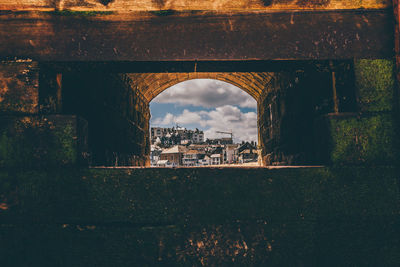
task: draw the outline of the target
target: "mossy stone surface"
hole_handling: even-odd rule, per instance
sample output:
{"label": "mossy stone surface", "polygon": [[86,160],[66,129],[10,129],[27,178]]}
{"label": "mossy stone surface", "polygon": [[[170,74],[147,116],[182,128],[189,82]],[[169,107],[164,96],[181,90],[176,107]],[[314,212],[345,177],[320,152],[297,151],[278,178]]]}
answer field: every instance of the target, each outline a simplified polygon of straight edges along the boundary
{"label": "mossy stone surface", "polygon": [[97,10],[91,11],[80,11],[65,9],[66,10],[62,10],[48,11],[44,13],[46,13],[57,16],[64,16],[83,17],[88,17],[99,16],[110,15],[114,13],[113,11],[95,11]]}
{"label": "mossy stone surface", "polygon": [[330,114],[324,118],[324,124],[327,129],[324,136],[318,139],[324,139],[323,145],[320,144],[316,147],[324,150],[318,154],[328,163],[338,165],[364,164],[371,165],[384,165],[397,164],[399,160],[399,143],[397,139],[398,134],[395,123],[395,118],[390,114],[366,115],[349,114],[341,115]]}
{"label": "mossy stone surface", "polygon": [[6,116],[0,117],[0,167],[5,168],[17,167],[18,168],[38,168],[48,166],[55,166],[77,164],[82,153],[85,148],[85,133],[81,130],[86,128],[83,120],[74,116],[69,116],[53,115],[51,116],[28,116],[22,117]]}
{"label": "mossy stone surface", "polygon": [[395,62],[391,59],[377,59],[375,60],[365,59],[355,60],[354,64],[356,85],[358,96],[358,102],[360,111],[365,112],[393,111],[395,102],[394,98],[396,94],[395,90],[397,90],[396,86],[395,67]]}
{"label": "mossy stone surface", "polygon": [[[16,170],[0,171],[0,221],[0,246],[4,246],[0,254],[9,264],[25,265],[29,262],[62,266],[130,266],[136,264],[142,266],[199,266],[203,265],[218,266],[234,265],[243,266],[367,266],[394,266],[399,256],[399,198],[398,169],[394,167],[343,167],[337,168],[252,169],[77,169],[65,168],[30,171]],[[17,257],[21,252],[25,257]]]}

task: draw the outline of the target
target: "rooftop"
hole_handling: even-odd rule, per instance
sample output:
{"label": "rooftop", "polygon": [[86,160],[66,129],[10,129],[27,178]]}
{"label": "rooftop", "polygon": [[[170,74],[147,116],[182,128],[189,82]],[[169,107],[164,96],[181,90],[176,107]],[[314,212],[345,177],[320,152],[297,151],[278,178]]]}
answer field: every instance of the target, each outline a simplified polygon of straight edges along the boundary
{"label": "rooftop", "polygon": [[186,148],[183,146],[177,146],[179,145],[175,146],[171,148],[167,149],[162,152],[162,154],[167,154],[182,153],[186,152]]}

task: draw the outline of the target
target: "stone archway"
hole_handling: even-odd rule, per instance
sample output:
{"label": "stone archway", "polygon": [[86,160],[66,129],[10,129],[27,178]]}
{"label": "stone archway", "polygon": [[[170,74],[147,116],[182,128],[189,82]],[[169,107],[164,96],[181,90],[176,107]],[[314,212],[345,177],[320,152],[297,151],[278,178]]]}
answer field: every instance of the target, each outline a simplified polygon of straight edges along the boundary
{"label": "stone archway", "polygon": [[216,72],[214,73],[200,73],[194,72],[192,73],[155,73],[133,74],[128,74],[131,81],[131,87],[139,90],[143,95],[145,99],[149,102],[160,93],[172,86],[185,81],[193,79],[213,79],[229,83],[238,87],[246,92],[258,101],[264,89],[270,82],[272,78],[272,73],[264,72],[243,72],[221,73]]}
{"label": "stone archway", "polygon": [[[133,90],[137,90],[144,98],[149,103],[158,95],[167,89],[179,83],[195,79],[212,79],[225,82],[236,86],[244,91],[254,98],[259,105],[259,103],[264,91],[273,80],[273,73],[263,72],[202,72],[194,72],[190,73],[140,73],[128,74],[130,86]],[[258,137],[258,144],[262,144],[262,138],[260,129],[261,127],[259,118],[257,119]],[[263,154],[264,147],[261,145],[259,146],[260,156]],[[257,104],[259,112],[260,110],[260,106]]]}

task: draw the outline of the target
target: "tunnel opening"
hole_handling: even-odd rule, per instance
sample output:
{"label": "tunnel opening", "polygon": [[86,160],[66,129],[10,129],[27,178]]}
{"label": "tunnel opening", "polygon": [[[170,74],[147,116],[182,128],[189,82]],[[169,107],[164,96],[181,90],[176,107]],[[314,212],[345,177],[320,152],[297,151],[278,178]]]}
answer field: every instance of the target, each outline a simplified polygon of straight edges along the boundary
{"label": "tunnel opening", "polygon": [[208,166],[231,167],[235,166],[252,167],[259,167],[259,150],[257,136],[257,102],[247,91],[229,83],[215,79],[203,79],[191,79],[176,84],[159,93],[150,103],[151,116],[150,131],[151,148],[150,159],[152,167],[203,167]]}
{"label": "tunnel opening", "polygon": [[151,153],[150,102],[167,88],[183,82],[198,79],[212,79],[228,83],[241,88],[257,101],[257,150],[259,166],[289,166],[329,164],[329,151],[331,144],[325,118],[339,114],[354,114],[357,110],[357,96],[354,84],[354,69],[352,61],[342,61],[338,62],[307,62],[301,65],[278,68],[274,71],[260,72],[259,65],[256,72],[248,71],[244,72],[242,64],[239,68],[241,72],[216,71],[210,72],[150,72],[122,73],[120,67],[116,73],[109,70],[96,69],[75,71],[72,67],[60,74],[52,68],[42,72],[44,81],[52,80],[56,82],[41,82],[41,99],[43,111],[54,109],[63,114],[72,114],[82,117],[87,123],[87,139],[83,138],[88,150],[83,152],[83,161],[92,166],[151,166]]}

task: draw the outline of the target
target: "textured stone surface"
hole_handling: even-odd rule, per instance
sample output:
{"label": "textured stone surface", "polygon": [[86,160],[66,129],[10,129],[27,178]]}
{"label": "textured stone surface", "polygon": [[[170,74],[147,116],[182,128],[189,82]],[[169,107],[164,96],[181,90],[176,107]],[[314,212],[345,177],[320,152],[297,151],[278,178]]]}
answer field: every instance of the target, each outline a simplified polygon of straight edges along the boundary
{"label": "textured stone surface", "polygon": [[191,72],[187,73],[143,73],[127,74],[132,80],[132,87],[137,87],[141,91],[148,102],[149,102],[160,93],[172,86],[178,83],[193,79],[214,79],[226,82],[236,86],[240,88],[252,96],[253,98],[258,99],[265,86],[270,82],[272,75],[271,73],[263,72],[258,73],[256,72],[214,72],[210,73],[204,72],[199,73],[197,72]]}
{"label": "textured stone surface", "polygon": [[39,108],[39,88],[39,71],[37,62],[21,60],[15,61],[0,61],[0,113],[24,113],[33,114],[38,112]]}
{"label": "textured stone surface", "polygon": [[76,114],[83,117],[88,121],[89,135],[89,146],[91,153],[92,164],[98,166],[144,166],[149,164],[150,145],[149,136],[149,126],[150,114],[149,105],[142,93],[130,80],[125,74],[96,73],[86,73],[76,74],[64,74],[64,82],[63,86],[64,90],[63,107],[64,112],[71,114]]}
{"label": "textured stone surface", "polygon": [[396,129],[395,118],[390,114],[367,115],[345,114],[332,114],[327,116],[320,121],[320,126],[327,129],[321,131],[316,145],[320,159],[335,164],[366,164],[370,165],[389,164],[394,164],[398,163],[399,157],[399,143],[397,139],[398,133]]}
{"label": "textured stone surface", "polygon": [[359,110],[362,112],[372,112],[391,111],[394,109],[395,101],[395,96],[398,96],[396,84],[395,68],[395,64],[394,60],[388,59],[389,60],[381,59],[376,60],[356,60],[354,64],[356,87],[358,95]]}
{"label": "textured stone surface", "polygon": [[[333,111],[332,82],[332,72],[328,70],[306,70],[275,73],[272,77],[271,81],[263,91],[258,101],[258,116],[259,144],[262,149],[263,163],[267,165],[312,165],[326,163],[319,161],[318,157],[315,157],[314,144],[314,139],[324,134],[314,129],[314,123],[316,119],[322,115]],[[322,150],[327,149],[327,146],[321,148]],[[354,89],[353,83],[350,89]]]}
{"label": "textured stone surface", "polygon": [[0,57],[27,57],[42,61],[118,61],[235,60],[289,60],[369,58],[384,58],[392,56],[394,43],[393,14],[391,10],[363,11],[354,10],[350,11],[315,12],[272,12],[240,13],[195,11],[191,12],[152,12],[121,14],[111,14],[72,12],[29,12],[13,13],[3,12],[0,16],[0,39],[8,41],[0,43]]}
{"label": "textured stone surface", "polygon": [[177,265],[236,265],[309,266],[380,265],[395,266],[399,258],[399,198],[398,169],[391,167],[363,168],[352,167],[348,168],[262,169],[212,169],[208,168],[186,169],[64,169],[41,171],[0,171],[0,244],[3,248],[0,252],[0,256],[8,266],[23,265],[30,263],[63,266],[86,266]]}
{"label": "textured stone surface", "polygon": [[84,120],[75,116],[50,115],[48,116],[26,116],[22,117],[8,116],[4,116],[0,117],[0,167],[5,168],[15,167],[18,168],[26,168],[28,167],[41,168],[64,165],[69,165],[81,163],[84,152],[87,152],[87,126]]}
{"label": "textured stone surface", "polygon": [[291,10],[304,9],[322,10],[339,9],[349,9],[370,8],[374,9],[387,8],[391,5],[391,0],[237,0],[233,1],[229,0],[157,0],[137,0],[133,1],[129,0],[91,0],[77,1],[71,0],[57,1],[35,0],[22,0],[18,1],[6,0],[0,0],[0,9],[7,10],[60,10],[64,9],[79,10],[90,10],[121,11],[128,12],[126,11],[171,10],[217,10],[228,11],[270,10],[283,9]]}

